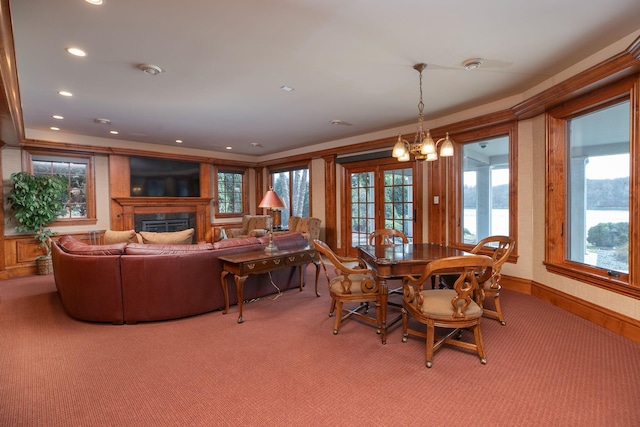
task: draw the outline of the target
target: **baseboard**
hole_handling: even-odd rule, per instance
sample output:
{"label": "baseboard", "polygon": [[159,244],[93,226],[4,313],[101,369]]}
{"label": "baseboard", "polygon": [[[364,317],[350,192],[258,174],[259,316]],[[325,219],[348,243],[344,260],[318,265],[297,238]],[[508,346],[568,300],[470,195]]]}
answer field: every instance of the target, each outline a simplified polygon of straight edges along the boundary
{"label": "baseboard", "polygon": [[578,316],[634,341],[640,343],[640,321],[565,293],[558,290],[536,282],[511,276],[503,275],[501,279],[501,284],[503,288],[531,295],[548,302]]}

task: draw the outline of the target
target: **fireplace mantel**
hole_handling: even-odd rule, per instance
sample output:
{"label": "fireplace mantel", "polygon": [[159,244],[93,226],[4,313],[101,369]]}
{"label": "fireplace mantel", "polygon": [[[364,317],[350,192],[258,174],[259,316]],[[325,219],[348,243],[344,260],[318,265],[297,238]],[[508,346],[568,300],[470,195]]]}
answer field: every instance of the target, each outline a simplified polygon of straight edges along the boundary
{"label": "fireplace mantel", "polygon": [[135,229],[134,215],[139,214],[168,213],[194,213],[196,216],[196,228],[195,233],[197,242],[211,241],[210,230],[210,205],[212,198],[192,197],[118,197],[113,199],[119,208],[115,215],[123,230]]}
{"label": "fireplace mantel", "polygon": [[119,197],[113,199],[122,206],[137,206],[141,207],[148,206],[161,206],[172,207],[179,206],[177,207],[192,206],[207,205],[211,202],[212,198],[190,197]]}

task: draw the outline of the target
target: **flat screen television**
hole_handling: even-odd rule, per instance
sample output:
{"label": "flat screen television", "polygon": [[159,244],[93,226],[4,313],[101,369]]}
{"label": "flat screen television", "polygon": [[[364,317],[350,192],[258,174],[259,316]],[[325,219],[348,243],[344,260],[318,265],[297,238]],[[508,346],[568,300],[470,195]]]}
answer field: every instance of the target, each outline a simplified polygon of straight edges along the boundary
{"label": "flat screen television", "polygon": [[200,164],[196,162],[160,158],[131,156],[130,161],[130,193],[132,197],[200,197]]}

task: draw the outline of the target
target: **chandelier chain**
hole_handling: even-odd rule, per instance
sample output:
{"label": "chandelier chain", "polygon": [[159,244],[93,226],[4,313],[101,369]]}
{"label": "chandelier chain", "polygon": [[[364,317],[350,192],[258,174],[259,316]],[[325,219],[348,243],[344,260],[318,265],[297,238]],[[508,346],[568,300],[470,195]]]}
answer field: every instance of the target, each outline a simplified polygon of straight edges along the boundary
{"label": "chandelier chain", "polygon": [[421,143],[424,137],[423,125],[424,115],[423,117],[424,104],[423,100],[422,77],[422,70],[419,70],[419,90],[420,94],[419,97],[418,109],[419,113],[418,118],[418,129],[416,134],[414,138],[414,143]]}

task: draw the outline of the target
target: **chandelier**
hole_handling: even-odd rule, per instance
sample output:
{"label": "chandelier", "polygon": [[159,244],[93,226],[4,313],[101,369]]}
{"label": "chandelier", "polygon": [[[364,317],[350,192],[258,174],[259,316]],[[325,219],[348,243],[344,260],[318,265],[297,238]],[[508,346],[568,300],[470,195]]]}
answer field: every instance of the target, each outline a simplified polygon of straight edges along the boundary
{"label": "chandelier", "polygon": [[448,132],[445,138],[441,138],[436,141],[431,137],[429,129],[424,130],[423,117],[423,112],[424,106],[422,92],[422,72],[428,65],[424,63],[418,63],[412,67],[419,72],[419,80],[420,94],[418,106],[418,129],[414,138],[414,142],[410,143],[402,138],[400,134],[393,148],[392,156],[402,162],[411,160],[411,154],[418,160],[422,160],[433,161],[438,159],[437,149],[438,145],[442,143],[439,156],[444,157],[451,157],[454,153],[453,141],[449,137]]}

